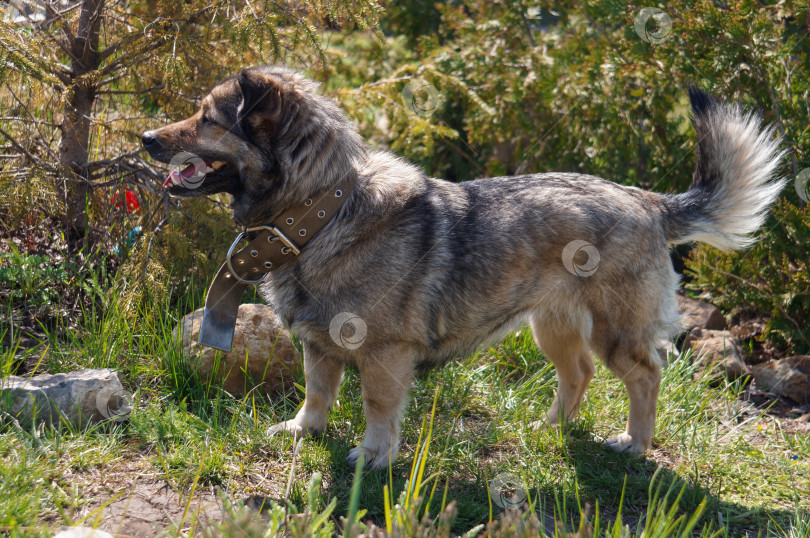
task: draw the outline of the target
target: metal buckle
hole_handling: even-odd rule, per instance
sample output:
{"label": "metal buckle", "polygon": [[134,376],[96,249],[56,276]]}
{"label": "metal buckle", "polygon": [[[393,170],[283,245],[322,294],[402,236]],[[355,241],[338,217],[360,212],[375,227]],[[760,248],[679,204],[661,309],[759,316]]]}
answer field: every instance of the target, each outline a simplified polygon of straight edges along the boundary
{"label": "metal buckle", "polygon": [[252,228],[247,231],[252,231],[260,229],[265,229],[276,235],[286,247],[288,247],[292,253],[296,256],[300,255],[300,250],[282,231],[275,227],[263,226],[259,226],[261,227]]}
{"label": "metal buckle", "polygon": [[231,274],[238,280],[247,284],[255,284],[260,282],[266,277],[267,273],[266,271],[260,278],[253,280],[246,279],[240,276],[235,270],[231,260],[233,252],[241,240],[250,232],[260,230],[266,230],[273,234],[296,256],[300,254],[300,249],[293,243],[276,227],[264,226],[247,228],[239,234],[230,247],[226,255],[226,263]]}

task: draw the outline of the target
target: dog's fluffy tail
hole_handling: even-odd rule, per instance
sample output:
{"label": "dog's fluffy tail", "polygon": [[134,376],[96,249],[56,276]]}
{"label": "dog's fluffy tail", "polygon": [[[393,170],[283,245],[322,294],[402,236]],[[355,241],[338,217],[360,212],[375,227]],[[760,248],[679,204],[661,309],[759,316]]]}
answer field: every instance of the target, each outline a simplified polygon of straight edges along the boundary
{"label": "dog's fluffy tail", "polygon": [[775,138],[771,127],[762,127],[760,118],[754,113],[743,113],[739,107],[725,106],[694,86],[689,92],[693,116],[692,120],[698,136],[697,156],[698,160],[692,183],[687,193],[665,197],[665,229],[668,242],[678,244],[695,241],[705,242],[722,250],[739,249],[749,246],[755,241],[749,235],[760,227],[765,219],[768,208],[778,196],[786,181],[775,178],[776,170],[784,154]]}

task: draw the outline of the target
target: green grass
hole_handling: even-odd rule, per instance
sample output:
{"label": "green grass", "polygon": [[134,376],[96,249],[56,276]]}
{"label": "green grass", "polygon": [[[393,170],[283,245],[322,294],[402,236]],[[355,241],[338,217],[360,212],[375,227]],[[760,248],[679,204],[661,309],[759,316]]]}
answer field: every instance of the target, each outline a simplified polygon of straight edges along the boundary
{"label": "green grass", "polygon": [[[555,391],[554,370],[537,349],[527,328],[515,333],[496,346],[416,380],[403,424],[401,454],[390,471],[357,472],[344,461],[349,449],[362,441],[364,424],[357,372],[349,370],[324,436],[305,439],[297,451],[291,437],[267,437],[266,427],[293,414],[302,401],[301,388],[278,401],[267,401],[257,393],[238,400],[195,378],[171,337],[181,315],[196,306],[193,299],[181,306],[159,305],[133,322],[111,311],[79,332],[53,337],[39,366],[52,373],[83,367],[115,367],[138,404],[128,422],[103,424],[81,431],[27,429],[4,417],[0,426],[0,529],[11,536],[48,534],[52,528],[81,522],[91,526],[98,513],[86,514],[87,488],[93,476],[123,462],[145,471],[190,497],[200,488],[215,488],[230,513],[220,530],[228,535],[273,535],[274,524],[295,535],[353,534],[352,520],[385,528],[387,520],[403,536],[427,514],[435,532],[449,528],[454,536],[489,525],[489,534],[506,536],[582,529],[582,534],[666,536],[694,525],[686,534],[810,536],[810,437],[785,431],[772,416],[743,416],[738,384],[711,386],[706,379],[693,380],[695,373],[687,356],[671,362],[663,377],[654,450],[643,457],[614,454],[601,443],[623,428],[629,406],[621,383],[600,365],[577,421],[560,430],[532,430],[528,425],[544,416]],[[490,482],[503,473],[521,484],[536,516],[505,513],[490,499]],[[261,498],[266,508],[263,519],[253,516],[239,501]],[[9,372],[19,351],[13,346],[0,354],[0,365]],[[185,522],[175,522],[168,535],[193,525],[195,514],[190,509]],[[419,494],[404,495],[416,482],[419,474]]]}

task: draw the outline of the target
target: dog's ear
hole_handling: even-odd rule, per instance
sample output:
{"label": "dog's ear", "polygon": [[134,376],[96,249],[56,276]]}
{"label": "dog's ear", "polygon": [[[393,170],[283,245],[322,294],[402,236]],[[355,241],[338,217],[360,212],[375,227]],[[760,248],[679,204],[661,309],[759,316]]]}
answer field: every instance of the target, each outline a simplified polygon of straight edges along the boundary
{"label": "dog's ear", "polygon": [[277,118],[282,110],[283,100],[281,89],[276,81],[254,70],[242,69],[237,76],[237,81],[243,97],[238,109],[238,121],[248,120],[255,127],[255,123]]}

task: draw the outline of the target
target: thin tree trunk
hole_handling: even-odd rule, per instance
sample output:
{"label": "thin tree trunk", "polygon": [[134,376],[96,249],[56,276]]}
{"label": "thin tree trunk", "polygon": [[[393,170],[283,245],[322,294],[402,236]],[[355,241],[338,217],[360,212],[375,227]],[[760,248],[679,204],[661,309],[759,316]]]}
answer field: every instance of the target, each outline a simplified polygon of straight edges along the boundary
{"label": "thin tree trunk", "polygon": [[105,0],[83,0],[77,31],[70,49],[70,77],[72,85],[64,107],[61,128],[60,161],[64,167],[66,176],[62,188],[66,211],[65,219],[66,233],[69,249],[76,251],[83,245],[87,230],[87,217],[86,206],[90,189],[87,167],[88,162],[91,115],[96,93],[96,85],[84,76],[99,68],[99,36],[103,9]]}

